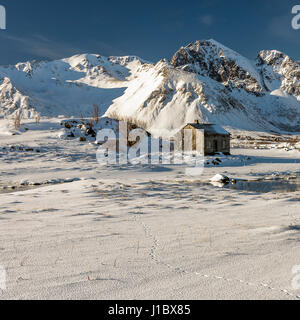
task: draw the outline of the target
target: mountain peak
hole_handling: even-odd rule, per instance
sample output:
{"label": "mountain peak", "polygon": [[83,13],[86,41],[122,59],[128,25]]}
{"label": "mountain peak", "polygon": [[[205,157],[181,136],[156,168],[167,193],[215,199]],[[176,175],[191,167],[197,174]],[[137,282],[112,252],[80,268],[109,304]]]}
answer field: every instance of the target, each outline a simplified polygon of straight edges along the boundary
{"label": "mountain peak", "polygon": [[300,99],[300,64],[292,59],[284,53],[276,50],[264,50],[259,53],[257,60],[257,68],[260,70],[265,87],[271,92],[276,91],[276,92],[280,91],[283,96],[285,91],[288,95],[294,96],[298,99]]}
{"label": "mountain peak", "polygon": [[237,88],[246,90],[257,95],[260,95],[264,93],[259,74],[252,63],[246,58],[216,41],[211,39],[211,40],[199,40],[180,49],[175,53],[170,62],[174,67],[179,68],[185,71],[195,73],[201,76],[209,77],[214,80],[223,84],[228,88],[231,89]]}
{"label": "mountain peak", "polygon": [[285,54],[275,50],[261,51],[257,61],[253,62],[213,39],[197,41],[179,49],[170,61],[162,60],[154,65],[135,56],[107,57],[97,54],[81,54],[59,60],[44,62],[30,62],[20,63],[15,66],[0,67],[0,117],[7,116],[20,112],[24,118],[34,116],[35,111],[44,116],[90,116],[94,105],[99,106],[100,115],[106,114],[117,119],[129,119],[152,133],[156,130],[176,130],[192,119],[198,119],[223,125],[232,125],[238,128],[267,128],[300,131],[300,64],[294,61]]}

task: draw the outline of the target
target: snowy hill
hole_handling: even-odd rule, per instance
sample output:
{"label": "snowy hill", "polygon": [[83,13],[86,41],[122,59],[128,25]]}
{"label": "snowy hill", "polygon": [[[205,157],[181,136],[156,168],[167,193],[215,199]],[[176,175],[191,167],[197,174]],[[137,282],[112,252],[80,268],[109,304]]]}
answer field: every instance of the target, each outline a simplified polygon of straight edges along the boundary
{"label": "snowy hill", "polygon": [[15,66],[0,67],[0,117],[6,117],[16,112],[21,112],[24,117],[34,117],[36,112],[44,116],[90,116],[94,104],[98,105],[102,115],[132,121],[155,134],[166,135],[176,131],[185,124],[196,119],[206,122],[213,122],[238,129],[255,130],[300,132],[300,64],[279,51],[261,51],[256,61],[251,61],[232,50],[213,40],[206,40],[193,43],[179,49],[168,63],[165,59],[154,65],[134,56],[126,57],[105,57],[87,54],[50,62],[32,62],[20,63]]}
{"label": "snowy hill", "polygon": [[97,104],[103,114],[111,104],[112,100],[122,95],[129,79],[131,79],[144,62],[136,57],[112,57],[108,58],[97,55],[84,54],[65,59],[49,62],[32,62],[20,63],[15,66],[0,67],[0,79],[1,83],[0,92],[0,116],[6,116],[16,111],[20,110],[24,117],[31,117],[37,112],[44,116],[56,116],[60,115],[69,116],[89,116],[92,111],[93,105]]}
{"label": "snowy hill", "polygon": [[[252,62],[237,53],[213,40],[198,42],[179,49],[174,55],[170,62],[160,61],[150,70],[145,70],[138,74],[138,78],[132,81],[122,97],[115,100],[105,115],[127,119],[133,119],[154,133],[161,134],[163,129],[176,131],[185,124],[196,119],[206,122],[214,122],[223,125],[246,130],[277,130],[300,132],[300,99],[297,93],[297,85],[300,79],[299,73],[293,71],[298,64],[286,57],[284,61],[279,61],[270,59],[262,60],[263,55],[261,52],[257,62]],[[274,78],[273,88],[269,88],[265,83],[270,74]]]}

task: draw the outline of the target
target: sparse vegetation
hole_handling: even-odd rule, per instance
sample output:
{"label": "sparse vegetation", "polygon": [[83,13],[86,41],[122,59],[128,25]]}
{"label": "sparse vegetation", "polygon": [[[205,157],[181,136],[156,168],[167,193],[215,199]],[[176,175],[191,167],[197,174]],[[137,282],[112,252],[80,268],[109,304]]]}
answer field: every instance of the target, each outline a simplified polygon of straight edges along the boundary
{"label": "sparse vegetation", "polygon": [[80,116],[81,124],[85,125],[83,124],[85,124],[85,117],[84,119],[82,112]]}
{"label": "sparse vegetation", "polygon": [[35,123],[38,124],[39,124],[41,119],[41,116],[38,112],[35,117]]}
{"label": "sparse vegetation", "polygon": [[22,121],[22,114],[20,112],[16,112],[13,116],[12,119],[14,128],[17,130],[21,127]]}
{"label": "sparse vegetation", "polygon": [[97,125],[99,121],[99,118],[100,110],[98,105],[94,104],[93,107],[92,119]]}
{"label": "sparse vegetation", "polygon": [[92,118],[90,121],[87,121],[86,126],[88,126],[89,129],[93,129],[94,125]]}

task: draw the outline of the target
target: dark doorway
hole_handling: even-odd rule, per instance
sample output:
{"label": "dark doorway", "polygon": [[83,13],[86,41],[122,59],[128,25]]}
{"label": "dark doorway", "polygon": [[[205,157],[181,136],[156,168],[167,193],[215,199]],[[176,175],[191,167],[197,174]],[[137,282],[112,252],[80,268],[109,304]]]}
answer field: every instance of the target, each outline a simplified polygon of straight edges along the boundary
{"label": "dark doorway", "polygon": [[218,141],[216,140],[213,141],[213,146],[214,152],[218,152]]}

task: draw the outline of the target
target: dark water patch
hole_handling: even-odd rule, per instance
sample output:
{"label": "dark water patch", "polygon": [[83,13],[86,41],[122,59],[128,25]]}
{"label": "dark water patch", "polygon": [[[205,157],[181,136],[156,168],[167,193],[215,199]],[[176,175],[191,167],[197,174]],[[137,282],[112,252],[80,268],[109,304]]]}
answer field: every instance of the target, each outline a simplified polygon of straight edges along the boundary
{"label": "dark water patch", "polygon": [[300,191],[300,177],[295,179],[286,179],[266,180],[250,181],[238,180],[233,183],[224,184],[223,188],[243,191],[257,193],[268,193],[272,192],[275,193],[288,193]]}
{"label": "dark water patch", "polygon": [[287,230],[290,231],[300,231],[300,225],[292,225],[288,227]]}

